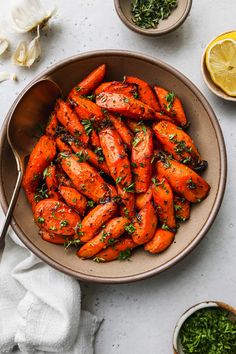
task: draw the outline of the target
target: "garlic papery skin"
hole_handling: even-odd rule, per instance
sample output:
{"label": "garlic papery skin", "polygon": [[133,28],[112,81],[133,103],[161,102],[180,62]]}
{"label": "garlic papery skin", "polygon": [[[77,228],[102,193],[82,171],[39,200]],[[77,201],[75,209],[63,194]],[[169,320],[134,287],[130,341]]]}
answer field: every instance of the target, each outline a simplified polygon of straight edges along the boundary
{"label": "garlic papery skin", "polygon": [[41,4],[40,0],[13,0],[12,2],[10,14],[11,18],[12,26],[17,32],[22,33],[28,32],[34,29],[39,26],[42,27],[46,26],[51,17],[55,14],[56,10],[55,9],[46,10]]}
{"label": "garlic papery skin", "polygon": [[39,25],[38,28],[38,32],[36,37],[29,43],[25,41],[21,41],[18,45],[12,57],[12,60],[15,65],[29,67],[34,63],[36,59],[38,59],[41,54],[41,49],[40,42],[39,37],[40,39],[39,30]]}
{"label": "garlic papery skin", "polygon": [[6,51],[9,45],[9,43],[6,39],[2,38],[0,38],[0,56]]}
{"label": "garlic papery skin", "polygon": [[12,80],[16,81],[17,79],[16,74],[7,72],[5,71],[1,72],[0,73],[0,83],[7,80]]}

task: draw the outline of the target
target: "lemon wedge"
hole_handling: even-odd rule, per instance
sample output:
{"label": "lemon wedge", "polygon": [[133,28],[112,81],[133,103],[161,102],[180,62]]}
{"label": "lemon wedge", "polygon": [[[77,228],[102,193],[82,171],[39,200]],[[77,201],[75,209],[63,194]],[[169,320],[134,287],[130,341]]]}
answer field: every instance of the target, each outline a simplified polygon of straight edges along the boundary
{"label": "lemon wedge", "polygon": [[232,32],[221,36],[217,38],[212,42],[211,42],[206,51],[206,55],[205,59],[207,68],[209,72],[214,83],[221,88],[224,92],[230,96],[236,96],[236,32]]}

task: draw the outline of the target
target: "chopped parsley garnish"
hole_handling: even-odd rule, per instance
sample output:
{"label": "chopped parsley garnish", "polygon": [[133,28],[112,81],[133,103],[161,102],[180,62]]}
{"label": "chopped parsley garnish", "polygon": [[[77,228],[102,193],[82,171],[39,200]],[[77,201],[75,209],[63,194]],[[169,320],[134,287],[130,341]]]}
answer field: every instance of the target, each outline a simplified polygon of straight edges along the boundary
{"label": "chopped parsley garnish", "polygon": [[140,138],[136,137],[134,137],[132,144],[135,148],[136,147],[140,141]]}
{"label": "chopped parsley garnish", "polygon": [[122,261],[130,258],[131,256],[131,249],[127,248],[126,250],[122,251],[120,251],[118,258],[118,260],[122,260]]}
{"label": "chopped parsley garnish", "polygon": [[84,127],[85,131],[87,135],[90,135],[91,133],[94,129],[92,120],[82,120],[81,122]]}
{"label": "chopped parsley garnish", "polygon": [[60,223],[60,229],[62,229],[62,228],[67,226],[69,223],[67,220],[61,220]]}
{"label": "chopped parsley garnish", "polygon": [[81,150],[83,151],[76,152],[76,154],[75,154],[78,159],[79,162],[84,162],[88,160],[89,158],[88,153],[89,152],[85,151]]}
{"label": "chopped parsley garnish", "polygon": [[196,182],[195,184],[192,180],[192,178],[191,178],[187,181],[188,187],[189,189],[193,190],[197,188]]}
{"label": "chopped parsley garnish", "polygon": [[95,203],[93,200],[89,200],[87,203],[88,206],[92,208],[94,207]]}
{"label": "chopped parsley garnish", "polygon": [[175,211],[179,211],[182,210],[182,207],[179,205],[174,204],[174,207]]}
{"label": "chopped parsley garnish", "polygon": [[46,220],[42,217],[38,217],[37,222],[41,224],[43,224],[45,221]]}
{"label": "chopped parsley garnish", "polygon": [[125,232],[126,230],[129,234],[133,234],[131,233],[135,232],[136,229],[132,223],[128,224],[130,225],[125,226]]}
{"label": "chopped parsley garnish", "polygon": [[139,166],[134,162],[131,162],[131,166],[135,168]]}
{"label": "chopped parsley garnish", "polygon": [[110,238],[109,240],[108,238],[108,245],[113,245],[118,241],[114,238]]}
{"label": "chopped parsley garnish", "polygon": [[110,236],[110,234],[112,233],[103,231],[100,239],[101,242],[105,242],[105,241],[108,236]]}
{"label": "chopped parsley garnish", "polygon": [[174,101],[175,97],[175,94],[173,92],[169,92],[166,96],[167,97],[165,97],[168,104],[166,108],[168,112],[169,110],[170,112],[170,110],[173,106]]}
{"label": "chopped parsley garnish", "polygon": [[93,261],[99,263],[105,262],[105,259],[104,259],[100,257],[95,257],[94,256]]}
{"label": "chopped parsley garnish", "polygon": [[41,200],[45,199],[49,197],[48,192],[48,191],[47,187],[45,183],[43,183],[41,187],[37,188],[36,192],[37,192],[34,196],[34,198],[37,203]]}
{"label": "chopped parsley garnish", "polygon": [[165,230],[170,231],[170,229],[168,225],[164,223],[162,226],[162,229]]}
{"label": "chopped parsley garnish", "polygon": [[78,239],[70,240],[65,242],[64,245],[65,249],[67,249],[72,246],[77,247],[81,246],[82,243],[81,242],[79,238]]}
{"label": "chopped parsley garnish", "polygon": [[134,187],[134,183],[131,183],[130,185],[124,188],[123,187],[124,191],[131,193],[134,193],[135,192]]}
{"label": "chopped parsley garnish", "polygon": [[118,184],[122,181],[123,177],[117,177],[115,182],[117,183],[115,184]]}
{"label": "chopped parsley garnish", "polygon": [[136,90],[133,94],[133,96],[135,99],[139,99],[139,95],[137,91]]}

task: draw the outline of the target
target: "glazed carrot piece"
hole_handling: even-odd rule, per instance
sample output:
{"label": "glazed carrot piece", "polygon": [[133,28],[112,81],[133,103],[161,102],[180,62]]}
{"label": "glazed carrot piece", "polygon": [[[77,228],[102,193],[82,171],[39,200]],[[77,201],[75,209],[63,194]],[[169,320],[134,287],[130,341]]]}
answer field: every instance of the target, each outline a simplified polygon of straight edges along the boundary
{"label": "glazed carrot piece", "polygon": [[141,119],[145,120],[150,119],[155,119],[155,111],[150,107],[144,103],[132,97],[128,97],[123,94],[104,92],[97,96],[96,97],[96,101],[97,105],[112,112],[118,113],[132,119]]}
{"label": "glazed carrot piece", "polygon": [[107,183],[108,188],[110,192],[110,197],[112,198],[117,197],[118,193],[117,194],[117,189],[111,184],[109,184]]}
{"label": "glazed carrot piece", "polygon": [[121,201],[120,212],[122,216],[125,216],[130,219],[131,218],[133,218],[135,214],[135,197],[133,191],[129,192],[118,185],[117,186],[118,195],[121,199]]}
{"label": "glazed carrot piece", "polygon": [[50,164],[53,160],[56,155],[56,145],[53,139],[49,136],[43,135],[36,144],[31,153],[23,178],[22,184],[25,191],[27,197],[33,209],[36,203],[34,196],[35,197],[36,190],[42,177],[43,172]]}
{"label": "glazed carrot piece", "polygon": [[112,261],[121,257],[122,259],[126,259],[128,255],[132,255],[130,251],[139,245],[135,244],[132,238],[127,237],[117,241],[114,245],[108,247],[97,254],[95,259],[94,260],[98,262],[107,262]]}
{"label": "glazed carrot piece", "polygon": [[91,133],[90,138],[91,145],[95,148],[101,148],[101,146],[99,138],[97,133],[93,130]]}
{"label": "glazed carrot piece", "polygon": [[103,91],[98,90],[97,92],[101,91],[100,92],[99,94],[103,92],[115,93],[122,94],[126,95],[127,97],[136,98],[138,97],[137,85],[133,84],[122,83],[117,81],[112,81],[114,82],[110,82],[110,84],[105,86],[104,84],[103,89]]}
{"label": "glazed carrot piece", "polygon": [[119,134],[124,144],[126,144],[130,149],[132,146],[133,134],[129,129],[125,123],[124,123],[120,117],[115,117],[114,115],[110,114],[109,113],[109,118],[115,128]]}
{"label": "glazed carrot piece", "polygon": [[184,198],[177,195],[174,195],[174,199],[175,215],[177,220],[183,222],[189,219],[190,217],[190,202],[188,201]]}
{"label": "glazed carrot piece", "polygon": [[162,111],[158,112],[155,112],[155,116],[156,120],[163,121],[161,120],[173,122],[174,124],[174,119],[169,116]]}
{"label": "glazed carrot piece", "polygon": [[49,197],[56,200],[61,200],[60,195],[58,192],[58,181],[56,175],[56,169],[55,165],[51,165],[45,169],[44,173],[46,176],[45,180],[46,182]]}
{"label": "glazed carrot piece", "polygon": [[153,127],[154,132],[157,138],[161,143],[164,150],[170,154],[178,161],[183,163],[196,170],[205,168],[207,166],[207,162],[202,160],[200,155],[193,141],[189,135],[179,128],[175,124],[166,121],[162,121],[154,124]]}
{"label": "glazed carrot piece", "polygon": [[161,253],[169,247],[173,241],[175,236],[175,233],[171,232],[171,231],[158,228],[152,240],[145,244],[144,249],[149,252],[153,254]]}
{"label": "glazed carrot piece", "polygon": [[129,120],[127,120],[126,123],[132,132],[135,133],[139,132],[142,128],[140,122]]}
{"label": "glazed carrot piece", "polygon": [[63,170],[61,169],[58,171],[57,169],[56,175],[58,182],[59,186],[62,186],[73,187],[73,185],[71,181],[67,176]]}
{"label": "glazed carrot piece", "polygon": [[78,256],[85,259],[93,257],[104,248],[105,248],[113,243],[115,239],[119,238],[125,231],[125,226],[130,223],[129,222],[127,218],[121,217],[116,217],[108,222],[105,227],[100,233],[85,244],[83,245],[77,253]]}
{"label": "glazed carrot piece", "polygon": [[96,88],[103,80],[105,75],[106,69],[106,65],[102,64],[94,70],[80,82],[71,90],[68,96],[68,98],[73,100],[75,96],[80,96],[89,94],[96,89]]}
{"label": "glazed carrot piece", "polygon": [[73,207],[80,215],[84,215],[87,205],[87,199],[80,193],[75,189],[71,187],[64,186],[60,186],[59,192],[69,207]]}
{"label": "glazed carrot piece", "polygon": [[138,132],[135,136],[132,146],[131,158],[132,162],[132,168],[134,176],[134,180],[135,188],[136,193],[142,193],[147,191],[150,184],[152,171],[152,166],[151,161],[153,154],[153,135],[151,129],[145,127],[145,129]]}
{"label": "glazed carrot piece", "polygon": [[93,238],[102,226],[109,220],[113,217],[116,212],[117,208],[117,206],[115,202],[107,202],[109,203],[99,205],[97,206],[87,214],[84,218],[81,223],[80,232],[81,236],[80,237],[81,242],[86,242]]}
{"label": "glazed carrot piece", "polygon": [[98,203],[103,199],[109,196],[109,190],[105,182],[98,172],[91,166],[85,162],[78,162],[75,156],[68,155],[61,158],[61,165],[63,169],[68,176],[71,180],[73,184],[76,188],[80,192],[87,197]]}
{"label": "glazed carrot piece", "polygon": [[107,88],[111,85],[112,82],[110,81],[108,82],[104,82],[99,85],[94,92],[95,96],[96,96],[102,93],[103,92],[105,92]]}
{"label": "glazed carrot piece", "polygon": [[114,128],[108,127],[100,131],[99,136],[101,145],[105,159],[109,169],[111,175],[116,183],[124,187],[130,185],[132,181],[132,177],[131,172],[130,163],[122,141],[117,131]]}
{"label": "glazed carrot piece", "polygon": [[175,160],[170,160],[166,159],[165,161],[157,161],[157,174],[160,179],[164,178],[168,181],[175,192],[183,196],[184,198],[193,203],[199,202],[207,196],[209,192],[210,188],[209,184],[200,176],[196,172],[192,170],[187,166],[180,163]]}
{"label": "glazed carrot piece", "polygon": [[71,135],[78,139],[82,143],[86,145],[87,145],[89,138],[86,134],[86,133],[83,126],[79,120],[78,117],[73,111],[67,103],[61,100],[57,100],[56,110],[57,118],[62,125],[68,130]]}
{"label": "glazed carrot piece", "polygon": [[46,134],[50,136],[54,137],[54,136],[56,132],[56,130],[58,126],[58,120],[57,120],[55,112],[53,112],[50,117],[46,128]]}
{"label": "glazed carrot piece", "polygon": [[75,107],[75,111],[80,119],[83,120],[93,120],[96,122],[102,122],[105,118],[102,110],[100,107],[90,100],[86,98],[78,96],[75,96],[73,102]]}
{"label": "glazed carrot piece", "polygon": [[138,92],[139,100],[146,104],[152,108],[156,111],[160,111],[160,107],[155,95],[150,85],[146,82],[136,77],[128,76],[126,77],[125,78],[125,83],[136,84],[138,88]]}
{"label": "glazed carrot piece", "polygon": [[174,92],[170,92],[165,89],[158,86],[154,86],[154,89],[159,101],[162,110],[174,120],[177,125],[184,126],[187,124],[187,119],[181,102],[179,98],[175,96]]}
{"label": "glazed carrot piece", "polygon": [[44,199],[37,204],[35,208],[34,215],[35,221],[40,228],[48,232],[52,232],[57,235],[62,235],[67,236],[75,234],[75,229],[80,221],[80,216],[65,204],[65,203],[51,199]]}
{"label": "glazed carrot piece", "polygon": [[59,235],[56,235],[51,232],[50,233],[43,230],[40,232],[41,238],[45,241],[46,241],[50,243],[57,244],[61,244],[59,245],[65,244],[66,241],[67,243],[68,237],[64,237]]}
{"label": "glazed carrot piece", "polygon": [[135,200],[135,204],[138,210],[141,210],[146,204],[146,203],[151,201],[152,199],[152,185],[150,185],[147,191],[148,192],[137,194]]}
{"label": "glazed carrot piece", "polygon": [[109,170],[107,165],[103,158],[102,160],[101,157],[88,148],[83,148],[77,145],[72,141],[70,143],[71,149],[75,152],[79,162],[83,162],[86,161],[90,164],[97,168],[98,170],[102,170],[103,171],[107,174],[110,175]]}
{"label": "glazed carrot piece", "polygon": [[60,137],[57,137],[56,140],[56,145],[59,151],[62,152],[66,152],[71,153],[72,151],[72,150],[65,142],[64,143]]}
{"label": "glazed carrot piece", "polygon": [[138,214],[138,216],[135,221],[133,225],[135,229],[135,230],[132,235],[133,241],[137,244],[143,244],[151,240],[154,235],[157,226],[158,220],[154,207],[152,203],[153,202],[148,202],[144,207]]}
{"label": "glazed carrot piece", "polygon": [[153,178],[153,185],[152,189],[153,197],[155,204],[157,208],[157,212],[160,222],[165,225],[172,230],[176,228],[176,224],[174,206],[174,198],[173,194],[172,189],[169,183],[164,179]]}

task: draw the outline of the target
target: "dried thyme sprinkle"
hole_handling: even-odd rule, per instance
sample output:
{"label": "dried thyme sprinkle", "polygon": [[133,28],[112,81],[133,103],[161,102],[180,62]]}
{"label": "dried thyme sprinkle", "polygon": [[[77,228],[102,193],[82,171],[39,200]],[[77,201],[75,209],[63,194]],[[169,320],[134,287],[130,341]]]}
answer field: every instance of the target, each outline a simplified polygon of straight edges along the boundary
{"label": "dried thyme sprinkle", "polygon": [[132,19],[135,24],[140,27],[147,29],[152,28],[157,28],[159,21],[168,18],[173,10],[177,7],[178,0],[134,0],[131,4],[131,9]]}
{"label": "dried thyme sprinkle", "polygon": [[209,308],[207,309],[202,309],[196,312],[185,321],[180,332],[180,337],[183,348],[183,352],[186,354],[194,353],[195,354],[236,354],[236,321],[231,320],[227,312],[218,308]]}

